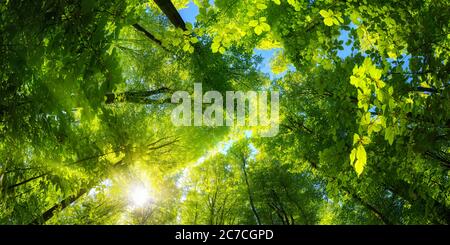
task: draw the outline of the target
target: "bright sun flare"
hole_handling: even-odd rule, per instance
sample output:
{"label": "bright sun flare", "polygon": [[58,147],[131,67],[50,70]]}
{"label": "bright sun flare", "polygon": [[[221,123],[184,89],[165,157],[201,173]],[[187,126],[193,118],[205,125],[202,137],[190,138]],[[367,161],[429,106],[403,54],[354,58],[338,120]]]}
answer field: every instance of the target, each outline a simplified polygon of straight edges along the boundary
{"label": "bright sun flare", "polygon": [[149,189],[143,186],[133,186],[130,190],[130,200],[131,202],[134,207],[141,207],[145,205],[151,198]]}

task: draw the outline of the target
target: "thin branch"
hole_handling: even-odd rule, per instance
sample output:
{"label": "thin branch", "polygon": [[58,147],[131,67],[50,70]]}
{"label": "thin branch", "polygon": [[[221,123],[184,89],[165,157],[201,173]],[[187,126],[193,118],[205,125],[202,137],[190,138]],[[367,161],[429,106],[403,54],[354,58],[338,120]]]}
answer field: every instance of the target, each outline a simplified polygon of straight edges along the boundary
{"label": "thin branch", "polygon": [[168,51],[163,45],[162,47],[162,42],[153,35],[140,25],[140,24],[137,23],[132,25],[137,31],[141,32],[148,38],[152,41],[159,45],[160,47],[166,51]]}

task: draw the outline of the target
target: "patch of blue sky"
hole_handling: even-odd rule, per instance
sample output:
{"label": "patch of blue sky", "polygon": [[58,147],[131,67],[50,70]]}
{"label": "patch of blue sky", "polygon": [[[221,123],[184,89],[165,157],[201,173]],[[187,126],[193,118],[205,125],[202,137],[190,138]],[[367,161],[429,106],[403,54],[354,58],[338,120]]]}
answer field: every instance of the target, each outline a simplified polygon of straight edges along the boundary
{"label": "patch of blue sky", "polygon": [[243,132],[245,133],[244,134],[247,139],[252,137],[253,131],[251,130],[247,130]]}
{"label": "patch of blue sky", "polygon": [[262,57],[262,61],[259,67],[259,70],[264,73],[269,74],[271,78],[274,78],[275,76],[276,75],[272,73],[271,69],[270,62],[276,51],[280,49],[263,50],[259,49],[255,49],[254,52],[254,54]]}
{"label": "patch of blue sky", "polygon": [[101,184],[95,187],[90,189],[88,193],[88,196],[91,198],[95,198],[98,193],[103,190],[108,190],[112,187],[113,183],[111,179],[106,179],[102,181]]}
{"label": "patch of blue sky", "polygon": [[198,8],[193,2],[194,1],[189,1],[187,7],[179,10],[180,15],[183,19],[186,22],[195,23],[196,19],[196,17],[199,13],[199,9]]}
{"label": "patch of blue sky", "polygon": [[282,50],[279,48],[275,49],[265,50],[258,49],[254,49],[254,54],[257,55],[261,56],[263,60],[259,66],[259,70],[263,73],[269,75],[270,79],[278,79],[283,77],[287,72],[288,71],[295,71],[295,67],[292,65],[289,66],[287,71],[283,72],[284,73],[277,74],[273,73],[271,67],[271,61],[277,51]]}
{"label": "patch of blue sky", "polygon": [[342,59],[344,59],[354,54],[352,51],[353,44],[350,40],[350,43],[348,43],[350,39],[350,32],[345,30],[342,30],[338,39],[339,41],[343,41],[343,50],[339,50],[338,52],[338,56]]}
{"label": "patch of blue sky", "polygon": [[249,143],[248,146],[250,150],[250,152],[249,159],[254,160],[255,160],[255,158],[259,151],[258,150],[253,144],[254,143]]}
{"label": "patch of blue sky", "polygon": [[228,141],[227,141],[219,143],[218,152],[222,153],[222,154],[226,155],[229,150],[233,145],[235,141],[236,140],[230,140]]}

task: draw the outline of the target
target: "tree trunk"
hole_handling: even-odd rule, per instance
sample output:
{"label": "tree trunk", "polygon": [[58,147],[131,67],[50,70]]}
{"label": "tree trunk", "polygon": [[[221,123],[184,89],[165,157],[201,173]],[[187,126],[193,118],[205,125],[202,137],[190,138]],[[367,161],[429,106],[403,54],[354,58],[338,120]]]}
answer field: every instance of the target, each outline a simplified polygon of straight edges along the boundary
{"label": "tree trunk", "polygon": [[155,90],[134,91],[130,91],[119,93],[114,93],[110,92],[105,95],[106,99],[105,103],[108,104],[118,103],[125,102],[143,104],[157,104],[170,103],[169,99],[152,99],[151,96],[153,96],[166,93],[170,91],[168,88],[163,87]]}
{"label": "tree trunk", "polygon": [[[66,198],[60,202],[56,204],[46,211],[41,215],[29,223],[31,225],[37,225],[44,224],[49,220],[55,215],[55,211],[59,210],[63,210],[72,203],[76,202],[78,199],[86,193],[98,183],[93,183],[95,184],[89,184],[87,188],[80,189],[75,195]],[[113,165],[113,168],[119,165],[123,162],[123,159]]]}
{"label": "tree trunk", "polygon": [[392,225],[393,223],[386,217],[376,208],[361,198],[361,197],[354,193],[347,191],[349,190],[344,189],[344,191],[348,193],[353,198],[369,210],[374,213],[376,217],[380,219],[384,224],[388,225]]}
{"label": "tree trunk", "polygon": [[148,38],[152,41],[159,45],[161,47],[165,50],[168,51],[162,45],[162,41],[159,40],[144,28],[140,25],[136,23],[136,24],[131,25],[138,31],[141,32]]}
{"label": "tree trunk", "polygon": [[[427,210],[428,206],[431,210],[424,213],[429,213],[431,212],[433,216],[431,220],[435,223],[446,224],[450,224],[450,209],[443,204],[437,201],[428,195],[428,193],[419,193],[413,189],[412,189],[411,185],[403,181],[398,182],[390,184],[386,182],[387,189],[394,194],[411,203],[411,204],[420,206]],[[430,218],[429,216],[425,218]]]}
{"label": "tree trunk", "polygon": [[257,212],[256,208],[254,204],[253,197],[248,179],[246,168],[246,160],[243,156],[242,161],[242,166],[244,177],[244,178],[247,188],[249,199],[250,205],[253,213],[256,219],[258,225],[262,225],[261,224],[260,218]]}
{"label": "tree trunk", "polygon": [[[362,205],[369,210],[386,225],[390,225],[395,224],[389,220],[383,213],[374,206],[364,200],[354,192],[351,190],[343,186],[342,186],[339,188],[348,194]],[[336,178],[333,177],[329,178],[329,179],[333,181],[337,181]],[[339,184],[338,182],[338,186],[340,186]]]}
{"label": "tree trunk", "polygon": [[16,184],[12,185],[6,188],[9,190],[11,190],[17,187],[25,184],[36,179],[42,178],[43,177],[47,175],[49,173],[46,173],[39,175],[23,181]]}
{"label": "tree trunk", "polygon": [[185,23],[182,18],[173,4],[170,0],[154,0],[154,1],[165,15],[167,16],[169,20],[175,27],[180,28],[185,31],[187,30],[185,24]]}
{"label": "tree trunk", "polygon": [[52,207],[45,212],[39,217],[33,220],[30,224],[31,225],[38,225],[46,223],[49,220],[55,215],[55,211],[59,209],[62,210],[66,208],[67,206],[76,201],[88,191],[88,189],[82,189],[75,195],[67,198]]}

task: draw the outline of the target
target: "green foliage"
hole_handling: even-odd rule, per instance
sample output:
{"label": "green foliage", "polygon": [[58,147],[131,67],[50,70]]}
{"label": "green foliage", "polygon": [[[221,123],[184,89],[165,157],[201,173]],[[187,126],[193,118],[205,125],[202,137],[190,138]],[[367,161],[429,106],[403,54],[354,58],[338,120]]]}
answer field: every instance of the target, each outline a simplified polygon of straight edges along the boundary
{"label": "green foliage", "polygon": [[[450,4],[448,0],[374,1],[239,0],[193,1],[200,9],[195,24],[175,25],[154,1],[4,1],[0,6],[0,156],[0,224],[404,224],[450,224],[450,139],[450,107],[449,78],[450,63],[449,12]],[[204,90],[231,91],[280,91],[280,134],[271,138],[260,138],[256,135],[243,137],[243,131],[257,128],[234,129],[223,127],[174,127],[170,119],[172,105],[168,101],[173,91],[182,90],[192,92],[193,83],[202,83]],[[262,58],[254,55],[256,49],[271,50],[274,54],[270,63],[274,78],[260,71]],[[142,185],[150,198],[142,205],[133,204],[132,189]],[[173,0],[174,12],[187,6],[188,0]]]}

